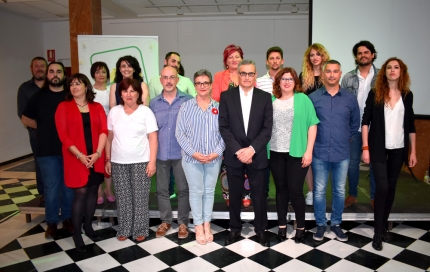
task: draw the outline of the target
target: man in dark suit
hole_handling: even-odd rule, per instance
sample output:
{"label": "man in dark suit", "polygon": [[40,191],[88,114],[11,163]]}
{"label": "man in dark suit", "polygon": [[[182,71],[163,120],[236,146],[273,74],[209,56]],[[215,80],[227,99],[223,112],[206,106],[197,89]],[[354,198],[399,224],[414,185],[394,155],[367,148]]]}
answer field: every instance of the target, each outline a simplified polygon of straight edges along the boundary
{"label": "man in dark suit", "polygon": [[230,227],[231,231],[225,243],[227,245],[234,243],[240,235],[242,227],[240,218],[243,178],[246,172],[250,183],[251,195],[255,216],[254,223],[255,231],[258,236],[260,244],[264,246],[269,246],[269,242],[265,235],[265,230],[267,226],[267,211],[265,193],[265,171],[268,166],[268,162],[266,146],[271,137],[273,120],[273,108],[270,94],[254,87],[257,76],[255,62],[248,60],[243,60],[239,65],[239,86],[221,93],[219,112],[219,128],[226,146],[224,154],[224,163],[227,168],[227,176],[230,193]]}

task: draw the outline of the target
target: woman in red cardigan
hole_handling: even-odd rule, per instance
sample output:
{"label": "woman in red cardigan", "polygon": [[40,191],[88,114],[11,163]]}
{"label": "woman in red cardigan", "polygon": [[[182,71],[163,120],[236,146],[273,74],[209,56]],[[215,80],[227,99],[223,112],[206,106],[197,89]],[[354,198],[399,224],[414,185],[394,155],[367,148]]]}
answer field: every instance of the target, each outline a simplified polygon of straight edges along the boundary
{"label": "woman in red cardigan", "polygon": [[243,52],[240,46],[237,46],[233,44],[229,44],[224,50],[223,55],[223,62],[226,69],[218,72],[214,76],[213,86],[212,89],[212,98],[218,102],[220,101],[221,92],[228,90],[230,88],[237,87],[239,82],[238,65],[242,61],[243,57]]}
{"label": "woman in red cardigan", "polygon": [[96,207],[98,187],[103,182],[104,176],[104,147],[106,143],[107,135],[107,121],[105,112],[101,104],[94,102],[95,93],[89,79],[83,74],[76,73],[69,79],[69,83],[67,89],[66,100],[58,106],[55,116],[55,120],[58,134],[62,144],[62,149],[64,161],[64,178],[66,186],[74,189],[75,194],[72,206],[72,220],[75,231],[73,237],[77,251],[82,252],[86,251],[84,242],[81,235],[82,221],[85,213],[84,230],[86,235],[94,241],[100,239],[92,227],[92,220]]}

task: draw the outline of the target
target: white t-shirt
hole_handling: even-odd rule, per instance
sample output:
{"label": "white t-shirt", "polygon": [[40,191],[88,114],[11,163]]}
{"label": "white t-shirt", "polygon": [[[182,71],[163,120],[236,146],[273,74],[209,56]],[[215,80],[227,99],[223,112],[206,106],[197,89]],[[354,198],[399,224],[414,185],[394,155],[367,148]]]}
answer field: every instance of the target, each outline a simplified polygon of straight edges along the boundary
{"label": "white t-shirt", "polygon": [[158,130],[156,119],[152,111],[147,107],[141,104],[132,114],[128,115],[125,113],[123,105],[117,105],[110,110],[107,122],[109,130],[113,131],[113,138],[111,150],[111,161],[115,163],[127,164],[136,163],[148,162],[150,157],[149,143],[147,134]]}
{"label": "white t-shirt", "polygon": [[107,116],[109,113],[109,99],[110,89],[108,86],[106,90],[100,90],[93,88],[95,93],[96,93],[94,100],[96,102],[100,103],[103,107]]}

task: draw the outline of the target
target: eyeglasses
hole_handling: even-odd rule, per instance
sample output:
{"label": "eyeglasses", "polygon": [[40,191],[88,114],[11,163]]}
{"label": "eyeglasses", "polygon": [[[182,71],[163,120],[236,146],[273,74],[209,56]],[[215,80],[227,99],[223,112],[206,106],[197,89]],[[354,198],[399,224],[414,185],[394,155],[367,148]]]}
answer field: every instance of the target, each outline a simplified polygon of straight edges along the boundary
{"label": "eyeglasses", "polygon": [[250,72],[248,73],[244,72],[240,72],[239,74],[240,76],[245,78],[246,76],[250,77],[254,77],[256,73],[254,72]]}
{"label": "eyeglasses", "polygon": [[170,76],[163,76],[161,77],[162,79],[167,81],[167,80],[171,79],[169,80],[174,80],[178,77],[173,75],[172,76],[168,77]]}
{"label": "eyeglasses", "polygon": [[207,88],[211,83],[212,82],[210,82],[195,82],[195,86],[198,87],[202,88],[201,87]]}
{"label": "eyeglasses", "polygon": [[282,78],[279,80],[284,81],[292,83],[294,82],[294,79],[292,78]]}

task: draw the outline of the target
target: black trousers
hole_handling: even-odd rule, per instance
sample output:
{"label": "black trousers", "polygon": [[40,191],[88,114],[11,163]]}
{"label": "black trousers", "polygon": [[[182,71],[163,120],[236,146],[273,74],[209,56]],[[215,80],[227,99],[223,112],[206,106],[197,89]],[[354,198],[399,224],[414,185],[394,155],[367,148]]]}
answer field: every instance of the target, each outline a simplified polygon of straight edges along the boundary
{"label": "black trousers", "polygon": [[[397,182],[404,160],[404,147],[399,149],[386,149],[387,161],[381,162],[371,161],[372,166],[375,179],[376,188],[374,202],[374,230],[375,234],[381,234],[384,227],[386,226],[388,219],[394,200]],[[372,158],[372,154],[370,152],[370,158]]]}
{"label": "black trousers", "polygon": [[276,187],[276,202],[279,226],[284,226],[288,223],[286,217],[288,209],[288,203],[290,198],[293,206],[298,228],[305,228],[305,201],[303,193],[303,186],[308,167],[302,168],[302,158],[298,158],[290,156],[289,153],[270,151],[270,159],[269,164],[274,180]]}
{"label": "black trousers", "polygon": [[255,216],[254,221],[255,232],[259,234],[265,231],[267,227],[267,210],[265,193],[266,195],[266,189],[265,174],[268,168],[256,169],[251,166],[244,163],[242,167],[231,167],[227,166],[227,175],[229,190],[229,209],[230,221],[229,225],[231,230],[235,232],[241,231],[242,227],[240,216],[242,201],[242,194],[244,183],[244,174],[247,174],[250,185],[251,198]]}

